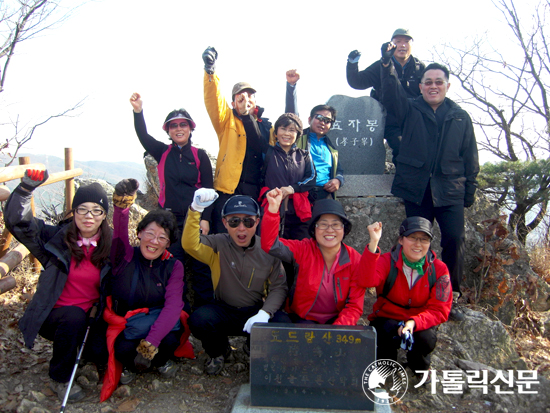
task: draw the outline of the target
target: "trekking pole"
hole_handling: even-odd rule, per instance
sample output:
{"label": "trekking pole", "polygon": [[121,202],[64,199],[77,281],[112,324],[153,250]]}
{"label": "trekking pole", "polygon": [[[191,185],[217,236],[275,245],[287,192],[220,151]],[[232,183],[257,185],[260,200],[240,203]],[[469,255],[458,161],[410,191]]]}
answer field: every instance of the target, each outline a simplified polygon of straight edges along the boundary
{"label": "trekking pole", "polygon": [[[67,404],[70,392],[77,370],[83,351],[86,342],[88,337],[89,331],[91,326],[90,322],[87,327],[85,335],[76,359],[74,367],[67,388],[60,410],[60,413],[63,413]],[[94,318],[97,311],[97,306],[93,306],[89,316],[90,320]]]}

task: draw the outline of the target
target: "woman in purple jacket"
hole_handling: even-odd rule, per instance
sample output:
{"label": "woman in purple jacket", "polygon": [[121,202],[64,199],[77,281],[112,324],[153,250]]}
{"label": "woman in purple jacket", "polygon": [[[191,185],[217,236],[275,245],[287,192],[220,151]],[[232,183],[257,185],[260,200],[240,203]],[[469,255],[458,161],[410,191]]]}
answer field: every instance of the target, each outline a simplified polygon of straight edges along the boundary
{"label": "woman in purple jacket", "polygon": [[[159,313],[149,329],[141,325],[132,332],[130,326],[134,325],[130,316],[123,331],[116,339],[114,348],[115,358],[123,364],[123,372],[119,383],[128,384],[135,378],[136,372],[154,366],[164,376],[171,377],[176,371],[176,366],[170,358],[180,343],[181,332],[179,320],[183,305],[182,297],[184,272],[182,263],[174,258],[167,250],[170,245],[180,241],[176,239],[177,225],[174,215],[168,211],[160,209],[149,212],[137,226],[137,236],[141,242],[136,248],[130,245],[128,233],[129,210],[139,185],[135,179],[127,179],[116,184],[113,200],[114,207],[113,224],[114,228],[111,255],[113,265],[112,274],[112,301],[113,311],[124,318],[130,310],[149,308],[149,315],[154,309]],[[145,317],[155,317],[153,314]]]}

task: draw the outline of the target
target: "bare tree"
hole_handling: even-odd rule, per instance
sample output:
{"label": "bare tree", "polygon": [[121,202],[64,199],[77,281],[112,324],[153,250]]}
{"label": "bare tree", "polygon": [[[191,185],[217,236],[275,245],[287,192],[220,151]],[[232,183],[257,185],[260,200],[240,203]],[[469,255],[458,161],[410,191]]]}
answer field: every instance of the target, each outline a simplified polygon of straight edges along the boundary
{"label": "bare tree", "polygon": [[[23,42],[33,38],[67,19],[75,8],[65,9],[61,8],[61,0],[0,0],[0,94],[5,88],[9,65],[15,56],[15,52],[18,45]],[[14,120],[9,120],[14,130],[12,135],[0,143],[0,154],[7,155],[9,160],[6,165],[11,164],[19,151],[24,144],[31,140],[38,127],[53,119],[68,116],[78,109],[82,107],[84,99],[71,107],[57,114],[47,116],[41,121],[31,126],[27,125],[20,125],[19,116]]]}
{"label": "bare tree", "polygon": [[524,15],[517,9],[515,0],[493,0],[494,6],[500,11],[510,39],[501,36],[498,43],[490,42],[487,35],[474,39],[468,47],[461,48],[446,43],[436,54],[435,59],[447,65],[459,82],[465,97],[460,101],[470,112],[481,133],[477,137],[479,147],[499,159],[499,163],[483,165],[480,176],[480,188],[491,196],[493,200],[510,211],[509,224],[524,244],[527,235],[541,223],[547,212],[550,192],[550,165],[548,161],[550,150],[550,51],[545,34],[547,20],[550,16],[550,0],[541,0],[532,11],[533,15]]}

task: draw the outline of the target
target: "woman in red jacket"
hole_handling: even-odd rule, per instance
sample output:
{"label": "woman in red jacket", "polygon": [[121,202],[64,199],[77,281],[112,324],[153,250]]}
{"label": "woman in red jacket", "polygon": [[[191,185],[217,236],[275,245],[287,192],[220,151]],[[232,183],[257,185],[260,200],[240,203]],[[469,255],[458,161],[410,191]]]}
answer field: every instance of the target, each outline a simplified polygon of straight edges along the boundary
{"label": "woman in red jacket", "polygon": [[421,217],[410,217],[402,222],[397,243],[390,252],[380,255],[378,245],[382,232],[382,223],[377,222],[368,226],[370,241],[363,253],[359,268],[359,284],[364,288],[376,287],[378,298],[373,307],[373,313],[369,316],[370,324],[377,330],[377,359],[391,359],[396,360],[398,347],[406,348],[408,365],[414,372],[430,369],[430,354],[435,347],[437,339],[435,327],[447,320],[452,305],[452,290],[449,273],[446,265],[438,259],[430,247],[433,236],[431,222]]}
{"label": "woman in red jacket", "polygon": [[318,200],[313,206],[312,217],[309,229],[311,239],[297,240],[278,239],[277,235],[279,231],[279,208],[283,197],[281,189],[275,188],[266,194],[269,206],[262,220],[262,231],[261,242],[263,250],[285,262],[292,263],[295,269],[296,277],[289,289],[288,317],[278,317],[275,322],[311,323],[343,325],[355,325],[362,314],[365,289],[357,285],[356,270],[360,260],[360,254],[352,248],[343,243],[343,238],[351,231],[351,223],[347,218],[342,206],[338,201],[331,199]]}

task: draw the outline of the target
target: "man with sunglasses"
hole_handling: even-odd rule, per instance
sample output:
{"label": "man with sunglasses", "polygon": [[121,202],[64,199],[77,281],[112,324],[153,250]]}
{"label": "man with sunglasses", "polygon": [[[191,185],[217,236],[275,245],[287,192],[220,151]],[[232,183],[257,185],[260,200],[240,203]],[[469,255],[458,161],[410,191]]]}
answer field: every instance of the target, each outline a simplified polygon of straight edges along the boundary
{"label": "man with sunglasses", "polygon": [[231,351],[227,336],[247,335],[247,345],[244,350],[248,353],[251,327],[255,322],[268,322],[282,306],[287,294],[287,286],[285,273],[279,259],[270,256],[262,250],[260,238],[255,233],[260,221],[260,210],[258,204],[251,197],[243,195],[233,195],[222,207],[222,221],[228,233],[199,236],[199,225],[201,212],[215,201],[218,196],[214,189],[201,188],[195,192],[194,200],[188,212],[182,238],[182,245],[187,253],[210,266],[215,297],[214,301],[197,309],[190,317],[189,324],[191,331],[195,337],[202,341],[202,345],[209,357],[204,369],[206,373],[212,375],[220,373]]}
{"label": "man with sunglasses", "polygon": [[[297,138],[296,143],[297,148],[306,150],[310,152],[316,171],[316,184],[314,188],[309,191],[310,200],[314,202],[318,199],[335,198],[335,193],[344,183],[343,169],[341,165],[338,161],[338,151],[332,143],[327,135],[332,125],[336,119],[336,109],[331,106],[322,104],[315,106],[311,111],[308,120],[310,127],[305,129],[300,137]],[[287,71],[287,86],[285,112],[290,113],[298,114],[296,106],[296,84],[300,77],[296,70]]]}
{"label": "man with sunglasses", "polygon": [[395,160],[396,174],[392,186],[392,193],[404,200],[407,217],[420,216],[430,221],[437,220],[441,231],[442,260],[449,267],[454,299],[449,319],[460,322],[465,316],[457,305],[464,264],[464,208],[469,207],[474,203],[477,184],[476,177],[479,172],[478,153],[472,122],[467,112],[446,96],[449,86],[449,70],[444,66],[437,63],[432,63],[426,67],[421,78],[420,91],[422,95],[414,99],[409,99],[400,83],[391,57],[396,49],[394,44],[387,42],[382,47],[381,72],[383,97],[382,101],[388,112],[394,116],[402,130],[402,136],[398,155]]}

